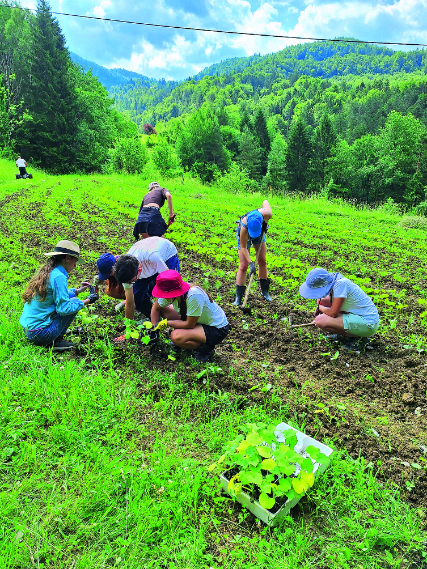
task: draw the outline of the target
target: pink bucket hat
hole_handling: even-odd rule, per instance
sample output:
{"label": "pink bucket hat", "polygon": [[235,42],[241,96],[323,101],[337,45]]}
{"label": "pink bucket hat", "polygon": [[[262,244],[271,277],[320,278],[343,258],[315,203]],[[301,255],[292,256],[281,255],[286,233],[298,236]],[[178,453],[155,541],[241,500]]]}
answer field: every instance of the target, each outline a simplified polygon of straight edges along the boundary
{"label": "pink bucket hat", "polygon": [[185,294],[189,290],[190,286],[188,283],[183,281],[181,276],[176,270],[166,270],[159,274],[156,280],[156,284],[152,292],[152,296],[159,298],[174,298]]}

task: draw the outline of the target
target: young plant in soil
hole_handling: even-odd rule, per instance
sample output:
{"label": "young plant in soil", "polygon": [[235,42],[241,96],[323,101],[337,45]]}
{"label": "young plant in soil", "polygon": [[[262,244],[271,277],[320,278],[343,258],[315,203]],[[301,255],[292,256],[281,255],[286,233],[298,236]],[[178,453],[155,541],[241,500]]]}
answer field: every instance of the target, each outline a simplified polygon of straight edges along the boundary
{"label": "young plant in soil", "polygon": [[124,320],[125,328],[125,339],[137,339],[141,336],[141,342],[147,345],[150,341],[150,337],[149,332],[153,327],[152,323],[148,321],[144,321],[142,324],[138,324],[133,320],[126,318]]}
{"label": "young plant in soil", "polygon": [[314,483],[313,469],[315,464],[329,464],[329,459],[317,448],[311,445],[306,448],[303,456],[296,451],[297,437],[294,429],[288,429],[282,432],[286,443],[278,443],[275,434],[277,426],[273,424],[256,423],[246,425],[243,429],[248,435],[240,435],[233,441],[228,443],[223,454],[218,461],[209,467],[210,471],[220,468],[228,471],[229,482],[228,490],[235,495],[243,491],[247,492],[251,497],[251,501],[257,500],[262,507],[270,511],[276,506],[276,501],[291,500],[298,495],[304,494]]}

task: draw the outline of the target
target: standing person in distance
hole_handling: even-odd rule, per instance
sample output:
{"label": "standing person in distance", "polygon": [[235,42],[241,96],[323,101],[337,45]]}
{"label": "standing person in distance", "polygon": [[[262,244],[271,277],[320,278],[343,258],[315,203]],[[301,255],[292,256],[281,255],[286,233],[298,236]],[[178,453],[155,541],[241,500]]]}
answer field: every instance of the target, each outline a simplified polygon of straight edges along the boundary
{"label": "standing person in distance", "polygon": [[[203,288],[183,281],[181,275],[172,269],[162,273],[157,277],[156,284],[152,292],[153,296],[157,298],[151,312],[151,321],[156,330],[160,331],[168,326],[174,328],[171,334],[171,339],[175,348],[182,348],[188,350],[194,350],[194,358],[200,362],[208,362],[214,354],[216,345],[223,341],[229,332],[229,325],[225,313]],[[159,323],[160,317],[164,319]]]}
{"label": "standing person in distance", "polygon": [[[267,277],[266,246],[266,234],[268,227],[268,222],[272,217],[272,210],[267,200],[264,200],[262,208],[252,210],[241,217],[237,223],[237,245],[239,256],[239,268],[236,277],[236,296],[235,301],[231,304],[238,306],[242,303],[242,299],[245,293],[246,274],[249,266],[250,271],[250,275],[256,271],[255,266],[250,257],[250,248],[253,244],[256,253],[261,246],[260,254],[258,260],[258,272],[262,296],[268,301],[272,300],[269,291],[269,281]],[[263,242],[261,244],[261,236],[264,232]]]}
{"label": "standing person in distance", "polygon": [[125,255],[118,257],[114,266],[114,275],[118,282],[122,284],[125,292],[125,317],[134,320],[135,308],[149,318],[151,314],[152,303],[151,298],[151,292],[158,274],[169,269],[180,271],[180,266],[176,246],[170,241],[161,237],[150,237],[136,242]]}
{"label": "standing person in distance", "polygon": [[28,175],[26,170],[27,162],[20,156],[18,156],[15,164],[19,169],[20,174],[22,177]]}
{"label": "standing person in distance", "polygon": [[23,294],[24,306],[20,321],[28,340],[35,345],[49,347],[53,345],[53,351],[61,351],[73,348],[74,344],[63,339],[64,334],[74,319],[78,311],[88,304],[95,302],[98,298],[97,294],[91,294],[83,301],[78,299],[77,295],[84,291],[91,284],[87,282],[82,282],[80,287],[68,289],[67,282],[69,274],[75,269],[77,263],[81,262],[79,247],[76,243],[66,240],[58,241],[54,251],[44,254],[49,257],[48,261],[29,282]]}
{"label": "standing person in distance", "polygon": [[332,273],[322,268],[315,268],[308,273],[306,280],[301,286],[299,290],[301,296],[308,299],[317,299],[317,305],[314,322],[316,326],[327,332],[338,335],[356,337],[370,337],[379,329],[379,316],[377,308],[370,297],[356,284],[338,272]]}
{"label": "standing person in distance", "polygon": [[[148,192],[144,197],[141,204],[137,221],[134,228],[133,233],[136,240],[157,236],[162,237],[165,233],[170,225],[174,222],[175,218],[173,211],[172,197],[170,193],[167,189],[163,188],[156,182],[150,182]],[[160,211],[166,200],[167,201],[169,212],[169,219],[168,226],[165,222]]]}

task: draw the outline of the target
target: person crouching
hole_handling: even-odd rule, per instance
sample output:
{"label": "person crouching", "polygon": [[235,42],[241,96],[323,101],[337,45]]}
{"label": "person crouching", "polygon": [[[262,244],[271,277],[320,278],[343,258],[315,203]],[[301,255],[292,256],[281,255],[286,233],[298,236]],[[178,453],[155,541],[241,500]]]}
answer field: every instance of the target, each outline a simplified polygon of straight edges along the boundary
{"label": "person crouching", "polygon": [[68,288],[67,282],[69,274],[75,269],[77,263],[81,261],[79,247],[76,243],[67,240],[63,240],[58,242],[53,252],[45,253],[50,259],[29,282],[22,296],[25,304],[19,321],[29,342],[39,346],[52,347],[54,351],[61,351],[73,348],[75,344],[64,340],[63,336],[73,321],[78,311],[86,305],[98,300],[98,295],[94,293],[82,301],[76,296],[90,286],[90,282],[82,282],[79,288]]}
{"label": "person crouching", "polygon": [[315,268],[307,274],[306,281],[301,286],[299,290],[301,296],[308,299],[317,299],[314,324],[323,330],[332,334],[355,337],[370,337],[379,329],[379,316],[377,308],[370,297],[356,284],[338,272],[331,273],[322,268]]}
{"label": "person crouching", "polygon": [[[193,357],[200,362],[210,361],[215,352],[215,346],[222,342],[229,333],[229,323],[223,310],[213,300],[203,288],[183,281],[181,276],[177,271],[167,270],[158,275],[152,295],[157,298],[152,308],[151,315],[151,323],[160,331],[168,326],[174,329],[171,334],[171,339],[175,348],[181,348],[194,351]],[[160,318],[164,319],[159,323]]]}

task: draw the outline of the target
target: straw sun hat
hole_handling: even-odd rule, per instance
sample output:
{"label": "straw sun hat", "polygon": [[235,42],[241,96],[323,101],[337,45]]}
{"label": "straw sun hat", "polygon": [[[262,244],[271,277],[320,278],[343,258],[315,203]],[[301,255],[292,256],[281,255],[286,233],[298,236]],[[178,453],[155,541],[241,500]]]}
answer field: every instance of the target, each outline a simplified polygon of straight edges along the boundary
{"label": "straw sun hat", "polygon": [[49,257],[54,256],[62,255],[66,254],[77,258],[77,263],[83,263],[82,259],[79,258],[80,252],[79,246],[74,242],[66,240],[60,240],[57,244],[52,252],[44,253],[44,255]]}

